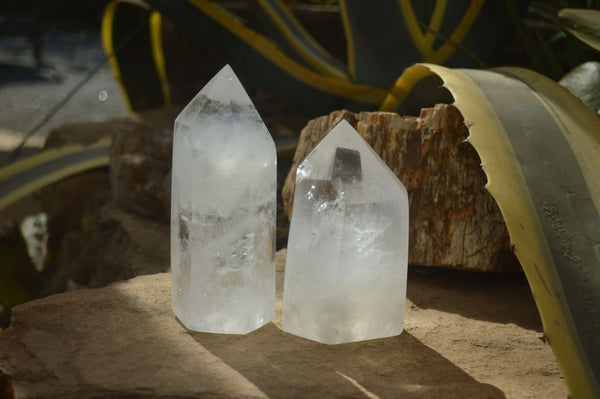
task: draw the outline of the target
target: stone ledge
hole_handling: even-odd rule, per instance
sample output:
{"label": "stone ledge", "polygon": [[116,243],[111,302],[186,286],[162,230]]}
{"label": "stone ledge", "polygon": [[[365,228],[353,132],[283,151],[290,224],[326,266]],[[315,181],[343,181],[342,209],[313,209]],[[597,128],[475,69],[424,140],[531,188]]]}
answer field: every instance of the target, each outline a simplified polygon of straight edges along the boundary
{"label": "stone ledge", "polygon": [[187,332],[170,310],[170,274],[164,273],[137,277],[102,288],[74,291],[34,301],[15,307],[12,326],[0,333],[0,370],[11,377],[17,398],[126,398],[149,397],[172,398],[208,398],[249,397],[295,398],[299,397],[378,398],[398,397],[409,398],[566,398],[567,392],[551,350],[540,339],[540,322],[527,284],[522,276],[480,275],[458,279],[454,274],[413,268],[409,274],[406,331],[397,337],[331,346],[312,342],[281,331],[281,293],[285,251],[277,253],[278,277],[278,308],[275,320],[257,331],[243,336]]}

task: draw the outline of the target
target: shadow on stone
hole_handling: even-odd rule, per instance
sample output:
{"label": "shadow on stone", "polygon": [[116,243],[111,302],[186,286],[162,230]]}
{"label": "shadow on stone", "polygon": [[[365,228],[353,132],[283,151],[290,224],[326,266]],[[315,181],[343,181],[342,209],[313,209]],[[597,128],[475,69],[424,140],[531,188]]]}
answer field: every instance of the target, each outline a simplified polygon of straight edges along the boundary
{"label": "shadow on stone", "polygon": [[407,298],[421,309],[436,309],[442,311],[461,315],[468,318],[505,324],[512,323],[529,330],[543,331],[541,321],[528,283],[524,274],[520,273],[485,273],[410,266],[409,270],[407,290]]}
{"label": "shadow on stone", "polygon": [[16,398],[151,398],[205,398],[264,397],[253,384],[193,340],[185,329],[178,324],[170,308],[170,274],[163,273],[149,276],[143,276],[98,289],[78,290],[33,301],[15,307],[11,326],[0,333],[0,370],[11,376]]}
{"label": "shadow on stone", "polygon": [[385,398],[391,397],[418,398],[473,397],[504,398],[504,394],[498,389],[490,385],[478,382],[452,363],[407,332],[395,337],[337,345],[321,344],[286,333],[271,323],[245,336],[189,332],[191,336],[201,345],[248,379],[269,397],[296,397],[300,395],[308,397],[354,397]]}

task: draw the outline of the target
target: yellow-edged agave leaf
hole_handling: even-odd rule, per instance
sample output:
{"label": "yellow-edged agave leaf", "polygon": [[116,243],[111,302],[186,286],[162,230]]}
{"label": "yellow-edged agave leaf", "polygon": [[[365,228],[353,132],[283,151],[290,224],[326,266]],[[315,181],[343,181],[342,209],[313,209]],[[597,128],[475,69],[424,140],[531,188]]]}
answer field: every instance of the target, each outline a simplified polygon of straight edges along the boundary
{"label": "yellow-edged agave leaf", "polygon": [[[161,15],[170,20],[225,57],[239,74],[287,104],[297,107],[312,115],[321,115],[335,109],[349,109],[357,112],[376,109],[386,98],[390,86],[402,68],[416,61],[441,63],[450,62],[461,65],[481,65],[482,60],[496,58],[494,43],[502,44],[510,21],[503,3],[479,0],[461,0],[451,8],[446,0],[436,1],[433,8],[427,2],[403,0],[378,0],[376,8],[370,2],[359,0],[340,0],[339,7],[347,43],[347,64],[343,64],[322,47],[294,15],[283,0],[256,0],[252,8],[262,29],[258,31],[245,23],[244,19],[228,10],[221,2],[206,0],[112,0],[106,9],[103,21],[103,41],[114,72],[132,109],[141,109],[169,102],[164,62],[159,34]],[[149,25],[141,25],[148,18]]]}
{"label": "yellow-edged agave leaf", "polygon": [[558,14],[558,20],[560,24],[565,30],[597,51],[600,52],[600,10],[586,9],[561,9]]}
{"label": "yellow-edged agave leaf", "polygon": [[37,154],[12,163],[0,169],[0,210],[46,186],[73,175],[94,168],[107,166],[109,161],[109,150],[111,142],[111,138],[104,138],[93,144],[88,146],[73,144],[45,150]]}
{"label": "yellow-edged agave leaf", "polygon": [[447,90],[451,93],[455,105],[463,115],[470,132],[468,140],[478,152],[488,180],[486,187],[497,202],[505,219],[515,252],[526,274],[542,319],[545,336],[556,356],[572,398],[600,398],[600,119],[579,100],[555,82],[535,72],[517,68],[500,68],[492,70],[455,70],[435,65],[421,64],[409,68],[397,82],[396,87],[415,87],[420,85],[401,80],[427,77],[431,72],[441,79],[443,87],[432,89],[430,95],[439,96],[438,92]]}
{"label": "yellow-edged agave leaf", "polygon": [[102,42],[110,64],[116,79],[120,86],[126,103],[130,110],[141,110],[164,106],[170,104],[170,95],[168,87],[161,37],[161,31],[162,19],[160,13],[152,10],[142,2],[127,2],[114,0],[108,4],[103,16],[102,27]]}
{"label": "yellow-edged agave leaf", "polygon": [[286,5],[281,0],[255,0],[258,7],[254,7],[254,12],[263,23],[280,34],[270,36],[277,44],[288,56],[306,64],[325,76],[329,76],[348,81],[349,77],[342,62],[334,58],[327,50],[322,47],[297,19]]}
{"label": "yellow-edged agave leaf", "polygon": [[[382,102],[388,92],[385,88],[356,84],[349,81],[345,75],[326,55],[322,53],[308,35],[301,35],[300,26],[282,12],[276,15],[276,11],[272,6],[277,2],[271,1],[270,6],[265,2],[260,3],[269,9],[270,15],[279,24],[278,29],[283,30],[289,35],[287,48],[303,49],[299,58],[303,59],[303,64],[288,55],[273,40],[261,33],[248,27],[241,19],[224,8],[217,2],[206,0],[175,1],[169,0],[146,0],[146,3],[202,41],[209,44],[223,54],[239,74],[252,81],[266,91],[276,94],[281,101],[302,108],[310,114],[318,115],[329,109],[348,108],[357,110],[374,109]],[[113,43],[117,43],[126,38],[125,31],[108,30],[116,35],[120,32],[121,38],[113,37]],[[117,64],[115,71],[129,68]],[[109,16],[105,16],[105,21],[110,21]]]}
{"label": "yellow-edged agave leaf", "polygon": [[[102,138],[92,145],[70,144],[59,147],[47,149],[29,157],[19,160],[4,167],[0,168],[0,209],[3,209],[44,187],[76,174],[95,168],[107,167],[109,163],[109,152],[112,140],[111,138]],[[288,157],[292,155],[297,145],[297,139],[289,139],[284,138],[275,140],[278,157]]]}

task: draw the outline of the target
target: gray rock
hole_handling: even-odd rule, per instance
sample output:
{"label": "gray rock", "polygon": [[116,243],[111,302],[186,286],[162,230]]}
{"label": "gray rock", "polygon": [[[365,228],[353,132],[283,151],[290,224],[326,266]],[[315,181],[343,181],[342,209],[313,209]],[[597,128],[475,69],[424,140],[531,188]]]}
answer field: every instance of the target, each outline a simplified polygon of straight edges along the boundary
{"label": "gray rock", "polygon": [[88,287],[100,287],[112,282],[129,278],[139,275],[168,271],[170,259],[169,225],[159,220],[143,217],[125,211],[114,205],[107,205],[94,214],[87,215],[83,222],[80,245],[80,255],[77,261],[77,270],[74,274],[75,281]]}
{"label": "gray rock", "polygon": [[110,154],[110,180],[114,201],[122,208],[143,216],[152,217],[157,217],[168,220],[170,215],[170,192],[169,188],[172,150],[172,129],[161,129],[145,123],[137,123],[129,128],[119,130],[114,136]]}
{"label": "gray rock", "polygon": [[170,214],[168,192],[165,186],[165,180],[169,180],[171,157],[171,130],[161,127],[169,123],[170,113],[163,110],[146,114],[153,122],[146,122],[140,115],[109,120],[105,122],[68,125],[55,129],[50,135],[45,147],[49,148],[75,144],[91,144],[103,137],[113,136],[109,169],[97,169],[66,178],[41,190],[38,195],[43,209],[48,215],[49,250],[53,255],[46,267],[46,294],[61,292],[73,286],[73,282],[90,287],[98,287],[117,280],[129,278],[139,275],[167,271],[169,262],[168,224],[164,223]]}

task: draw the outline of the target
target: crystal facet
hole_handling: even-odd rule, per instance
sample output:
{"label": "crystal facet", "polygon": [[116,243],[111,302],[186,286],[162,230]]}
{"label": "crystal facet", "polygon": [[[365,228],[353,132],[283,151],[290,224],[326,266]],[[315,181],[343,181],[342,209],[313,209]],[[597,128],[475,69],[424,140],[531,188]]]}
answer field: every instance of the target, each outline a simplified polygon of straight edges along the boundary
{"label": "crystal facet", "polygon": [[275,266],[274,255],[276,204],[276,150],[272,138],[241,84],[229,66],[225,66],[191,101],[178,116],[175,122],[172,174],[171,222],[172,307],[178,318],[188,329],[206,332],[241,334],[249,332],[267,323],[275,316]]}
{"label": "crystal facet", "polygon": [[327,135],[297,168],[293,210],[288,243],[284,288],[283,315],[283,329],[288,332],[323,343],[332,344],[392,336],[402,332],[404,322],[408,249],[408,198],[406,190],[400,181],[348,122],[342,121]]}

